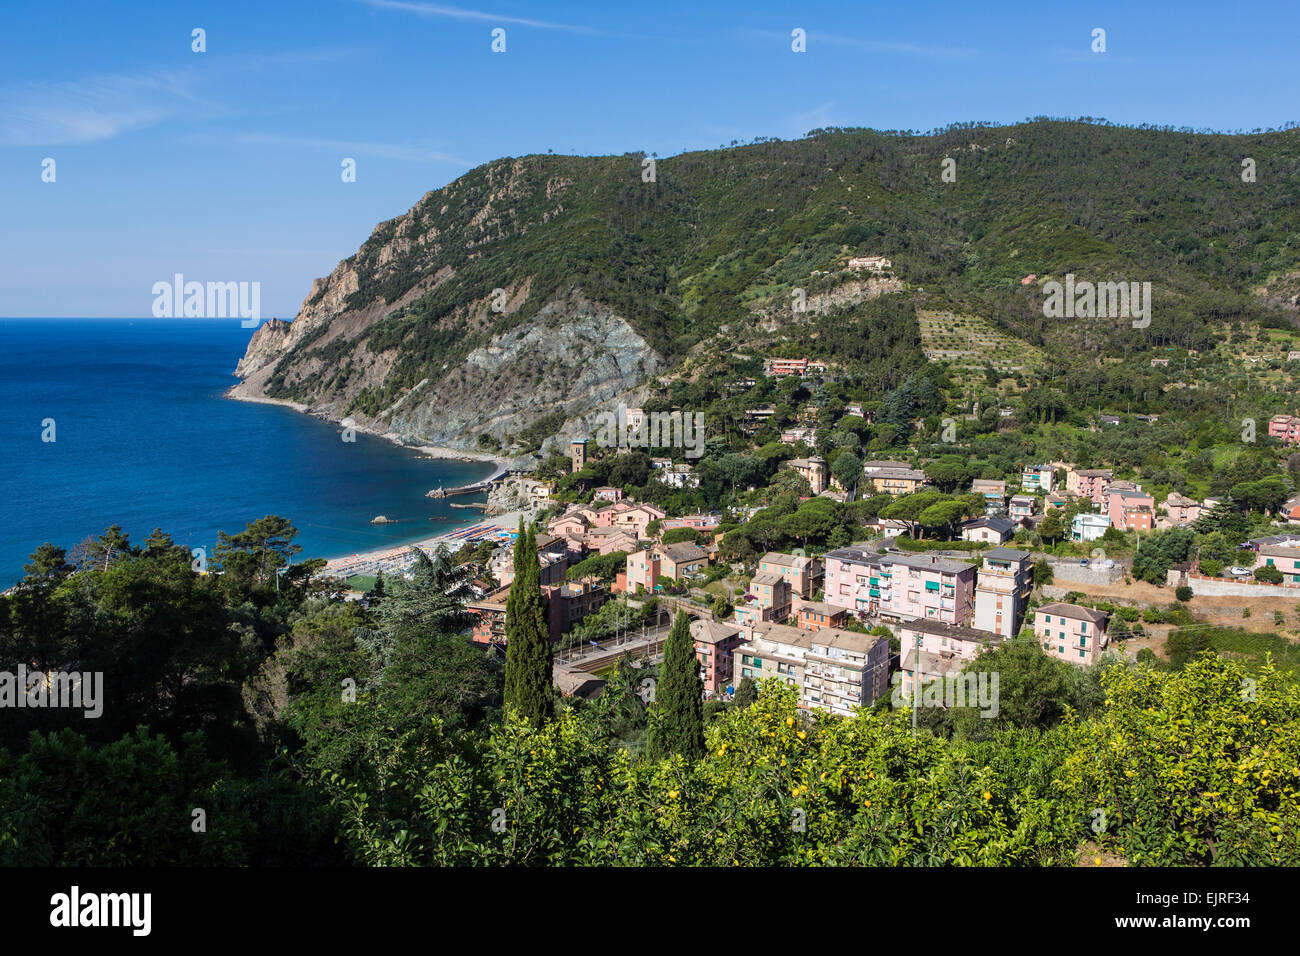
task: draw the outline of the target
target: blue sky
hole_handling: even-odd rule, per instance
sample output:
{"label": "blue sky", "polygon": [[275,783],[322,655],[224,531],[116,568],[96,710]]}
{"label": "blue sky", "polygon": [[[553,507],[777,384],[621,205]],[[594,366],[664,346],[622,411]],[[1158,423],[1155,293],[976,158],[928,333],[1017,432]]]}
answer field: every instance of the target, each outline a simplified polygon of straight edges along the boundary
{"label": "blue sky", "polygon": [[[153,284],[180,272],[193,281],[260,281],[263,316],[291,317],[316,278],[353,253],[378,222],[408,210],[424,193],[495,157],[547,151],[592,154],[645,150],[661,156],[765,136],[794,138],[822,125],[927,130],[959,120],[1014,122],[1035,115],[1105,117],[1113,122],[1232,129],[1268,128],[1300,118],[1300,3],[1276,2],[979,2],[829,3],[572,2],[353,0],[102,3],[53,1],[5,7],[0,49],[0,316],[145,316],[151,311]],[[357,160],[357,182],[341,182],[342,158]],[[1091,52],[1093,28],[1106,29],[1106,54]],[[807,52],[790,51],[794,28],[807,31]],[[191,30],[205,29],[207,52],[192,52]],[[495,27],[506,30],[506,53],[490,51]],[[45,158],[55,159],[56,182],[40,181]]]}

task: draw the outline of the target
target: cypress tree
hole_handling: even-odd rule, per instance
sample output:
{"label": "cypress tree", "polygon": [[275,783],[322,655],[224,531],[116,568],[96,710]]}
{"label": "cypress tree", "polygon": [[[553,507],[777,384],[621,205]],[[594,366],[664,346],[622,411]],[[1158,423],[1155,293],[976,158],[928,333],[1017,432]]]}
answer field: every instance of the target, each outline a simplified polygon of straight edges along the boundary
{"label": "cypress tree", "polygon": [[736,707],[740,709],[746,708],[753,704],[757,699],[757,688],[755,683],[751,677],[744,677],[739,684],[733,697],[733,702]]}
{"label": "cypress tree", "polygon": [[506,608],[506,639],[505,704],[514,706],[524,718],[535,724],[541,724],[552,715],[552,647],[540,590],[540,568],[533,531],[525,529],[521,518],[514,551],[514,576]]}
{"label": "cypress tree", "polygon": [[702,683],[690,628],[690,619],[686,613],[679,611],[667,638],[656,696],[657,719],[652,723],[650,750],[652,757],[661,758],[675,753],[696,760],[704,753]]}

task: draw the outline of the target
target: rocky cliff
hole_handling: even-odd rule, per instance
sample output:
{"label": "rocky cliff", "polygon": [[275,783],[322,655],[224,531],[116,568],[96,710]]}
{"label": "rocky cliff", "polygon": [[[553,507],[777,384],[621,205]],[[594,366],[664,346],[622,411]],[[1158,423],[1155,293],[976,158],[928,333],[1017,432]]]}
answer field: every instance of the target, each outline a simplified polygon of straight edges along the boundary
{"label": "rocky cliff", "polygon": [[[575,421],[635,388],[664,367],[664,356],[615,308],[561,277],[540,288],[527,264],[514,261],[484,268],[484,258],[561,214],[568,179],[551,175],[536,178],[524,161],[507,161],[485,167],[425,197],[404,216],[380,225],[359,252],[316,281],[291,324],[273,319],[257,329],[234,373],[242,380],[229,394],[238,399],[288,401],[330,420],[351,419],[358,427],[409,442],[480,451],[487,447],[521,451],[547,437],[552,446],[580,427]],[[519,436],[543,418],[552,434]]]}

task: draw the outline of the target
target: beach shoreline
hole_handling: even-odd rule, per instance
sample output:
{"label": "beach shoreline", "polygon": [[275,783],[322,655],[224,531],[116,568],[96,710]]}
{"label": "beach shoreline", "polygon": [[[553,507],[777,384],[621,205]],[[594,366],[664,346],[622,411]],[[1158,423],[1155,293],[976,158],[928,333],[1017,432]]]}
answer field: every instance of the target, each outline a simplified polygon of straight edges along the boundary
{"label": "beach shoreline", "polygon": [[345,578],[360,574],[370,574],[380,571],[396,573],[406,569],[412,562],[410,548],[417,548],[431,556],[441,545],[453,554],[469,541],[464,537],[455,537],[477,527],[484,532],[475,542],[491,538],[501,539],[498,532],[514,532],[522,516],[527,521],[533,512],[513,511],[488,518],[481,515],[462,526],[417,541],[329,558],[319,575]]}
{"label": "beach shoreline", "polygon": [[[339,555],[317,555],[328,561],[321,575],[346,577],[380,570],[398,572],[411,564],[410,549],[415,547],[431,555],[441,545],[453,553],[467,542],[456,537],[477,526],[495,526],[510,532],[516,529],[521,516],[530,516],[531,512],[513,511],[491,516],[481,513],[467,513],[465,520],[449,530],[402,544]],[[381,432],[373,428],[357,425],[356,430],[388,441],[421,457],[432,459],[490,463],[494,466],[492,472],[474,483],[490,483],[510,471],[514,460],[487,453],[409,442],[394,432]],[[283,406],[334,424],[342,424],[338,420],[313,412],[308,405],[290,400],[236,393],[238,384],[225,391],[224,397],[243,402]]]}
{"label": "beach shoreline", "polygon": [[[385,432],[363,425],[355,425],[357,431],[379,438],[428,458],[469,462],[481,462],[494,464],[494,469],[490,474],[479,481],[490,482],[510,471],[515,459],[487,453],[441,446],[411,443],[392,431]],[[226,390],[224,397],[237,401],[258,404],[278,405],[338,425],[342,421],[312,411],[309,405],[286,399],[279,399],[266,396],[241,394],[236,392],[242,381]]]}

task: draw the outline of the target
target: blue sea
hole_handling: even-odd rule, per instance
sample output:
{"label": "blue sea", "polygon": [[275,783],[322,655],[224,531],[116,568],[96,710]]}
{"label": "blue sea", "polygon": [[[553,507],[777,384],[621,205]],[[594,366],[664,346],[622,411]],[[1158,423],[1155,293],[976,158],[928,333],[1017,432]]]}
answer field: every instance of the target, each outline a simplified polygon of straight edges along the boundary
{"label": "blue sea", "polygon": [[[482,520],[479,512],[450,509],[448,502],[424,497],[428,489],[474,483],[493,472],[491,463],[419,459],[416,452],[359,432],[354,443],[343,442],[339,427],[285,407],[234,401],[223,397],[252,332],[235,320],[0,319],[0,446],[5,452],[0,470],[0,590],[17,581],[30,554],[47,540],[67,549],[117,523],[139,544],[158,526],[186,547],[214,549],[218,531],[238,532],[250,521],[269,514],[283,515],[297,526],[302,558],[342,556],[431,537]],[[47,418],[54,420],[54,442],[41,440]],[[372,526],[369,520],[383,513],[398,523]],[[481,496],[455,498],[458,503],[484,500]]]}

